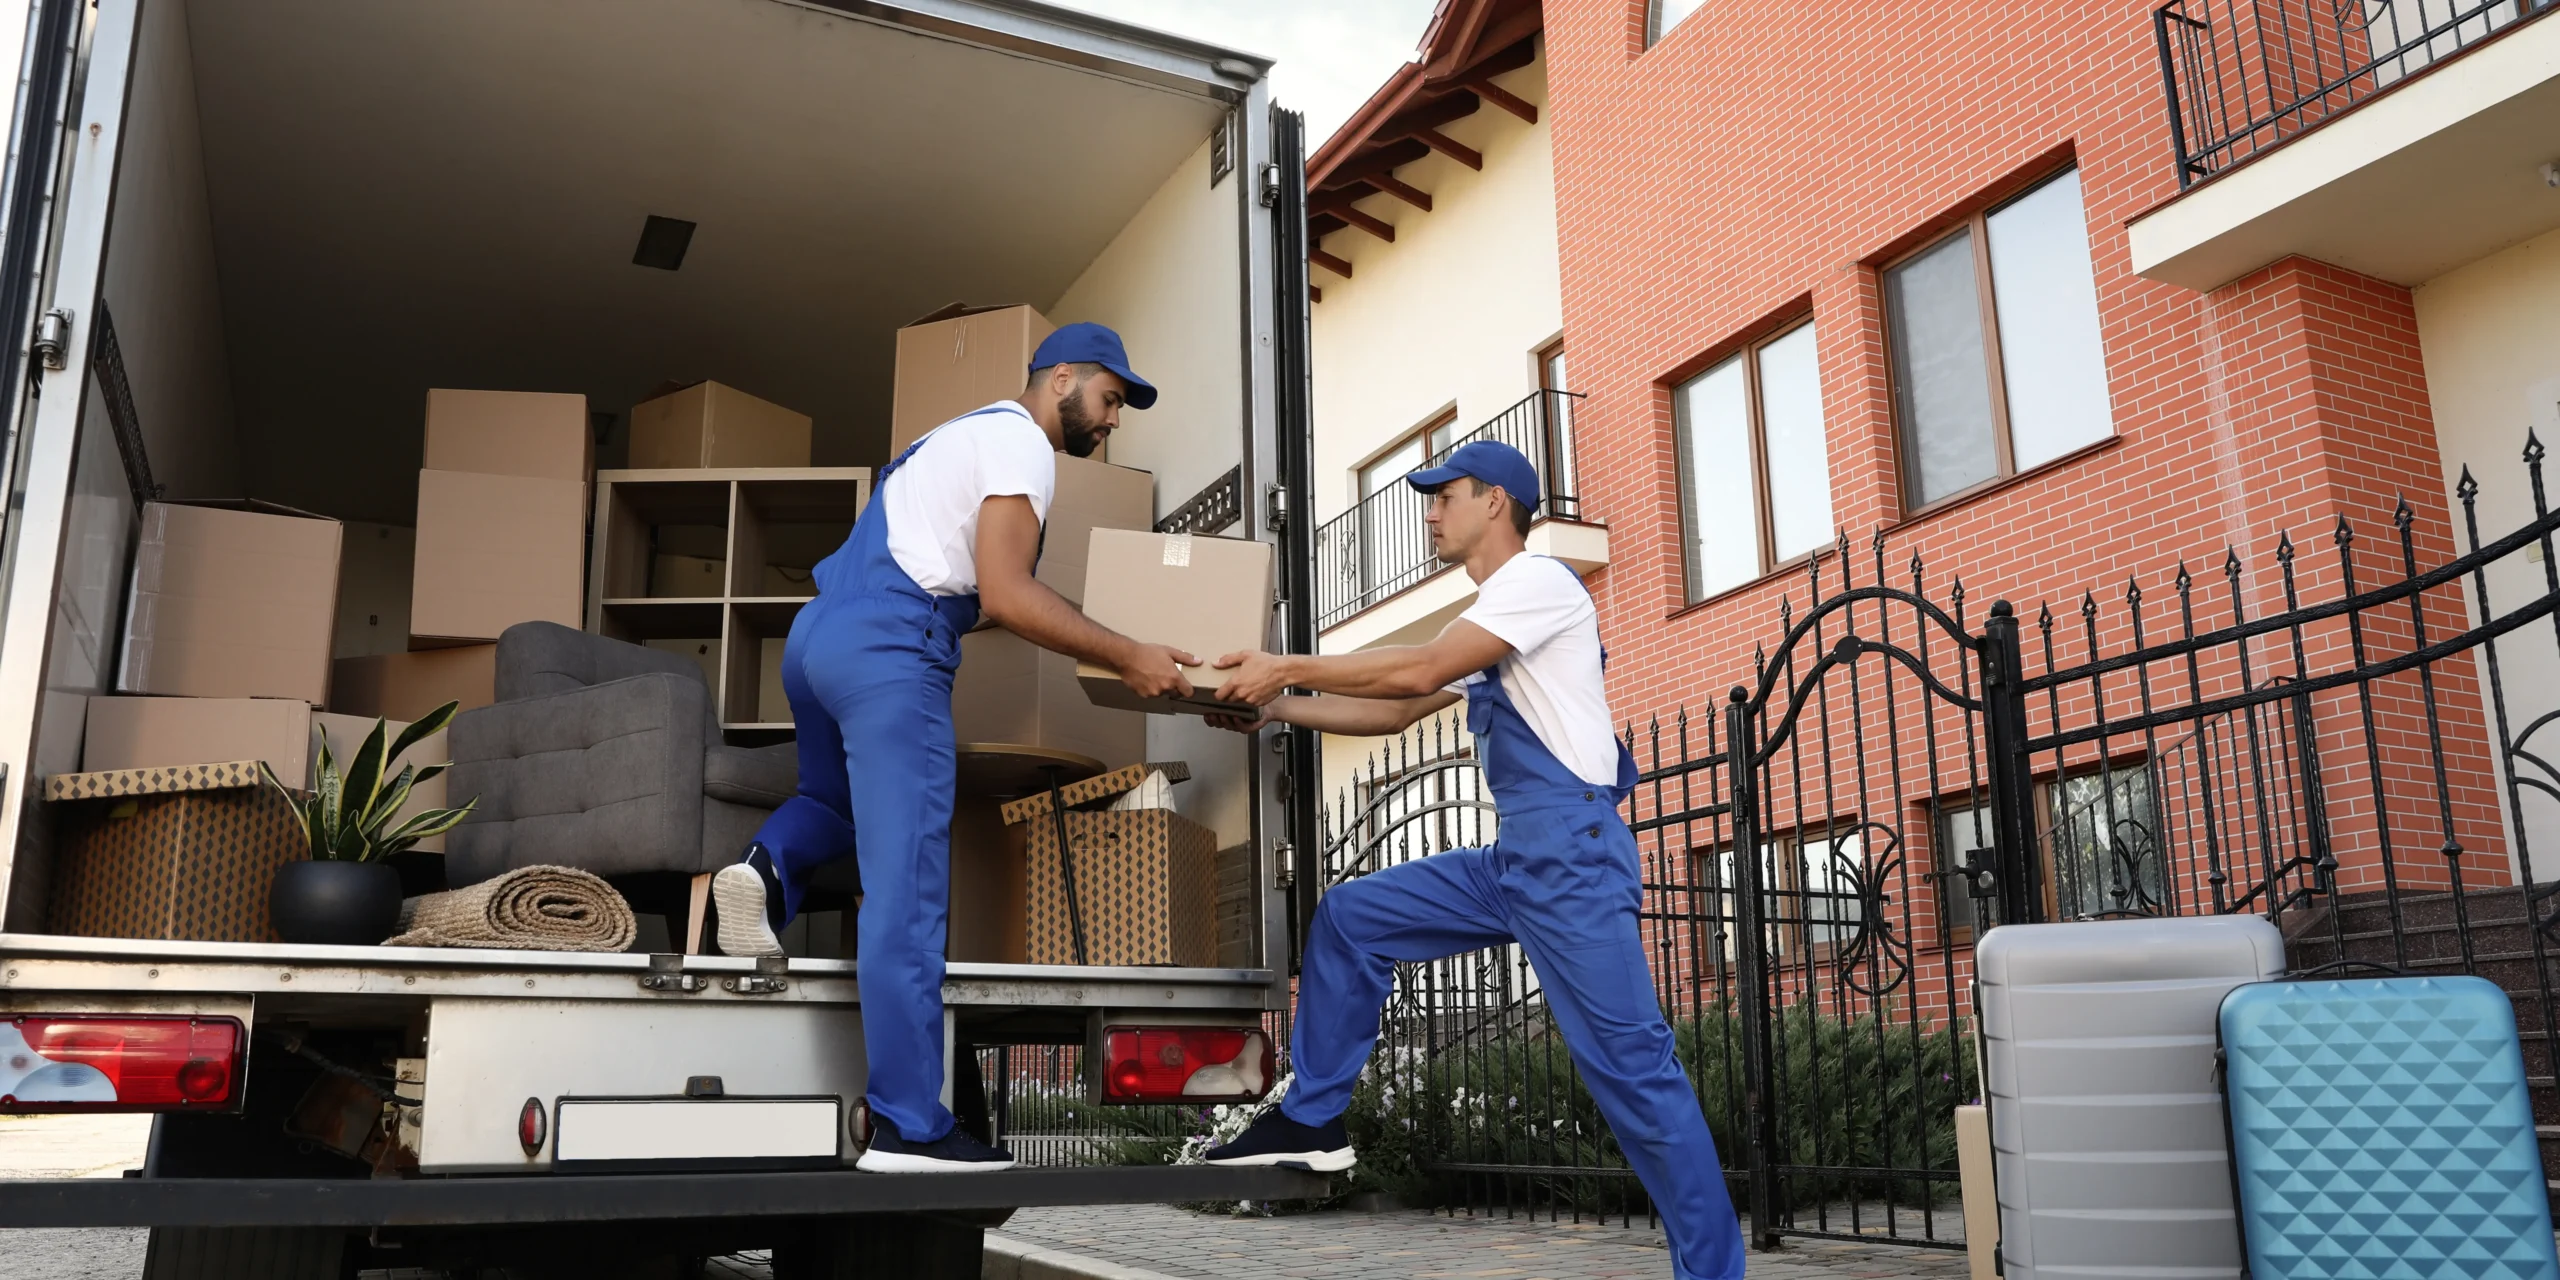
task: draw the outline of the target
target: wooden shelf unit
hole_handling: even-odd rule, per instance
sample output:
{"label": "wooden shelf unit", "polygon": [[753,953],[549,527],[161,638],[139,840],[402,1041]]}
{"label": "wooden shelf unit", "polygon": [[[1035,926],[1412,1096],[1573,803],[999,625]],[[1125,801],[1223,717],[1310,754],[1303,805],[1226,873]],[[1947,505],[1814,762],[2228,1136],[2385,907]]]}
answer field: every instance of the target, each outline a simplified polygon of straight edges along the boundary
{"label": "wooden shelf unit", "polygon": [[681,652],[689,644],[712,689],[723,730],[734,738],[770,741],[789,737],[789,716],[773,683],[781,642],[800,608],[815,594],[807,569],[842,543],[871,494],[871,468],[609,470],[597,472],[585,627],[592,632]]}

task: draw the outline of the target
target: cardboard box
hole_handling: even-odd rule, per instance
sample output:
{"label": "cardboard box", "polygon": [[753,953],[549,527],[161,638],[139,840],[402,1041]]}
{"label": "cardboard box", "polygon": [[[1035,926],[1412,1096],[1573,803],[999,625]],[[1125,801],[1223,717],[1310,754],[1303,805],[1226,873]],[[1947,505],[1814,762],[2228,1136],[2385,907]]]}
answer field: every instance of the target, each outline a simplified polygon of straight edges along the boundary
{"label": "cardboard box", "polygon": [[436,389],[427,392],[424,469],[584,482],[592,477],[594,441],[585,396],[576,394]]}
{"label": "cardboard box", "polygon": [[807,468],[811,457],[812,418],[719,383],[704,381],[635,405],[630,412],[629,467],[639,469],[744,468],[748,467]]}
{"label": "cardboard box", "polygon": [[343,530],[335,520],[261,503],[153,502],[143,505],[116,688],[125,693],[217,698],[294,697],[315,705],[325,700],[336,607]]}
{"label": "cardboard box", "polygon": [[1096,705],[1079,687],[1076,659],[1038,648],[1010,632],[991,627],[962,637],[962,659],[953,690],[953,714],[957,741],[1045,747],[1093,757],[1112,770],[1141,761],[1145,751],[1145,721],[1139,714]]}
{"label": "cardboard box", "polygon": [[[1208,968],[1217,962],[1215,903],[1217,854],[1214,833],[1170,809],[1069,812],[1066,831],[1075,851],[1075,886],[1086,943],[1085,963],[1097,965],[1171,965]],[[1027,883],[1026,960],[1035,964],[1075,963],[1057,846],[1055,817],[1018,825],[1025,838]]]}
{"label": "cardboard box", "polygon": [[1027,892],[1024,829],[1006,827],[988,801],[962,797],[955,807],[952,829],[946,956],[954,962],[1022,963],[1026,962]]}
{"label": "cardboard box", "polygon": [[275,869],[307,855],[298,816],[246,761],[218,765],[63,775],[46,779],[46,798],[61,806],[46,929],[55,934],[197,941],[275,942],[268,904]]}
{"label": "cardboard box", "polygon": [[88,700],[82,759],[82,773],[118,772],[264,760],[287,786],[308,787],[313,711],[299,699],[211,699],[148,697],[95,697]]}
{"label": "cardboard box", "polygon": [[508,626],[527,621],[548,621],[574,628],[581,626],[585,548],[585,485],[579,481],[428,469],[420,472],[416,565],[411,614],[412,637],[434,641],[494,641]]}
{"label": "cardboard box", "polygon": [[1060,453],[1056,455],[1056,486],[1047,515],[1036,577],[1069,601],[1083,602],[1091,532],[1097,528],[1148,530],[1154,523],[1154,485],[1151,473]]}
{"label": "cardboard box", "polygon": [[728,595],[725,589],[727,565],[725,560],[673,554],[657,554],[653,559],[647,594],[653,598],[717,599]]}
{"label": "cardboard box", "polygon": [[1030,306],[970,307],[954,305],[917,320],[897,331],[893,400],[888,458],[894,458],[918,437],[956,416],[1020,394],[1027,382],[1031,355],[1056,327]]}
{"label": "cardboard box", "polygon": [[1085,613],[1096,622],[1138,640],[1169,645],[1198,657],[1202,665],[1184,668],[1196,694],[1187,699],[1143,699],[1130,692],[1113,671],[1091,664],[1079,664],[1076,676],[1095,705],[1161,714],[1251,711],[1218,703],[1209,696],[1225,677],[1209,664],[1228,652],[1266,647],[1274,594],[1274,558],[1269,544],[1239,539],[1096,528],[1090,539]]}
{"label": "cardboard box", "polygon": [[332,686],[328,710],[345,715],[392,718],[406,722],[419,719],[447,701],[458,702],[464,711],[494,703],[495,644],[480,644],[396,654],[337,659],[332,665]]}
{"label": "cardboard box", "polygon": [[[343,772],[376,724],[376,717],[318,713],[311,718],[314,743],[325,742],[333,759]],[[451,763],[447,729],[428,736],[389,763],[385,779],[395,777],[402,767],[410,765],[421,767]],[[447,807],[448,781],[441,775],[413,787],[409,797],[391,823],[392,829],[422,812]],[[393,719],[386,720],[388,739],[395,740],[413,721]],[[414,846],[426,852],[443,852],[445,837],[437,835]],[[317,749],[311,753],[313,779],[317,779]]]}

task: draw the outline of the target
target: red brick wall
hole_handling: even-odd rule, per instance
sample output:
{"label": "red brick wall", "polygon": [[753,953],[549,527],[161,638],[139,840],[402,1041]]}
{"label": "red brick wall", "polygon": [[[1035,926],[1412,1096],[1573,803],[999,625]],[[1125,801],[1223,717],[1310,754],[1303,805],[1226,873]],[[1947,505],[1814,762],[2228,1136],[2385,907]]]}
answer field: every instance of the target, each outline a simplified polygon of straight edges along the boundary
{"label": "red brick wall", "polygon": [[[1754,644],[1775,641],[1781,600],[1807,608],[1809,571],[1800,567],[1685,610],[1669,385],[1769,323],[1810,309],[1818,324],[1835,518],[1851,535],[1855,578],[1870,580],[1875,532],[1897,584],[1917,553],[1933,596],[1961,574],[1975,626],[1994,599],[2013,600],[2027,623],[2028,672],[2043,671],[2036,611],[2051,602],[2060,661],[2084,657],[2081,593],[2096,593],[2102,649],[2126,644],[2125,584],[2141,583],[2148,639],[2171,634],[2179,564],[2194,570],[2199,629],[2229,621],[2225,550],[2239,550],[2241,604],[2252,617],[2284,607],[2276,539],[2291,536],[2300,599],[2327,600],[2339,587],[2336,517],[2353,520],[2358,584],[2369,589],[2401,572],[2393,504],[2406,497],[2418,566],[2441,564],[2454,550],[2408,291],[2318,263],[2288,259],[2205,295],[2132,275],[2124,224],[2176,193],[2149,2],[1813,7],[1713,2],[1647,52],[1639,0],[1550,0],[1546,7],[1566,337],[1583,405],[1576,422],[1585,511],[1610,525],[1612,565],[1593,580],[1611,653],[1611,695],[1621,717],[1720,709],[1725,689],[1751,678]],[[1912,522],[1902,520],[1877,265],[2068,159],[2080,167],[2117,439]],[[2380,883],[2372,758],[2378,757],[2401,883],[2443,883],[2445,831],[2474,854],[2500,851],[2476,670],[2460,658],[2432,668],[2448,785],[2436,788],[2417,673],[2378,686],[2371,740],[2351,690],[2318,699],[2322,770],[2347,885]],[[2343,624],[2305,636],[2306,665],[2317,671],[2346,659]],[[2431,640],[2460,629],[2459,598],[2437,591],[2426,600]],[[2288,637],[2256,641],[2255,674],[2292,669]],[[2367,628],[2377,653],[2407,646],[2406,614]],[[2129,680],[2105,690],[2110,717],[2139,708]],[[1848,808],[1883,813],[1881,785]],[[1901,783],[1918,777],[1906,740]],[[2066,717],[2095,705],[2078,690]]]}

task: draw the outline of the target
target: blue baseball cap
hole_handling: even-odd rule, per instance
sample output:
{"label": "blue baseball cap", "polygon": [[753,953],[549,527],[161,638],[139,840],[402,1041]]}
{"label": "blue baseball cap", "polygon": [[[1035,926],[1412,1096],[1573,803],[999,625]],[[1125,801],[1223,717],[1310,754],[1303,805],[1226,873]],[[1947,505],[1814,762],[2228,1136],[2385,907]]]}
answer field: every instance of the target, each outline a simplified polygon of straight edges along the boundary
{"label": "blue baseball cap", "polygon": [[1404,478],[1416,490],[1428,492],[1459,477],[1470,477],[1501,488],[1525,509],[1534,512],[1541,503],[1539,479],[1530,461],[1518,449],[1495,440],[1476,440],[1458,447],[1442,465],[1413,471]]}
{"label": "blue baseball cap", "polygon": [[1158,389],[1131,370],[1122,340],[1115,331],[1099,323],[1077,322],[1058,328],[1038,346],[1029,367],[1032,372],[1064,363],[1094,363],[1112,372],[1126,384],[1125,404],[1132,409],[1148,410],[1157,400]]}

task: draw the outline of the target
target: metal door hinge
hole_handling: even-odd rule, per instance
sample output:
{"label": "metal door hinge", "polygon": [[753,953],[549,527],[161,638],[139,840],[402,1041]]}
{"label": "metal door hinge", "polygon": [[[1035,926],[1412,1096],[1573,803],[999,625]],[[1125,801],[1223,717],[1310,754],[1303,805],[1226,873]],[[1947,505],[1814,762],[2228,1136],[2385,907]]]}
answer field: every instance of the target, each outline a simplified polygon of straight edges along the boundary
{"label": "metal door hinge", "polygon": [[653,953],[649,959],[649,970],[638,979],[638,986],[644,990],[685,994],[694,994],[707,989],[710,984],[707,976],[682,972],[683,956],[670,953]]}
{"label": "metal door hinge", "polygon": [[1259,204],[1265,208],[1276,208],[1280,197],[1282,181],[1282,166],[1276,162],[1262,166],[1258,198]]}
{"label": "metal door hinge", "polygon": [[1287,841],[1276,841],[1271,848],[1273,860],[1278,864],[1275,874],[1275,887],[1284,890],[1293,888],[1295,880],[1294,863],[1293,859],[1294,851],[1292,844]]}
{"label": "metal door hinge", "polygon": [[38,322],[31,353],[43,368],[61,370],[67,366],[67,349],[73,318],[72,312],[67,309],[54,309],[45,313]]}
{"label": "metal door hinge", "polygon": [[1273,532],[1285,532],[1288,525],[1288,492],[1285,486],[1276,482],[1266,485],[1266,523]]}
{"label": "metal door hinge", "polygon": [[789,988],[788,978],[782,976],[787,970],[788,958],[780,956],[759,956],[756,961],[756,973],[726,978],[722,981],[723,989],[738,995],[760,995],[781,993]]}

